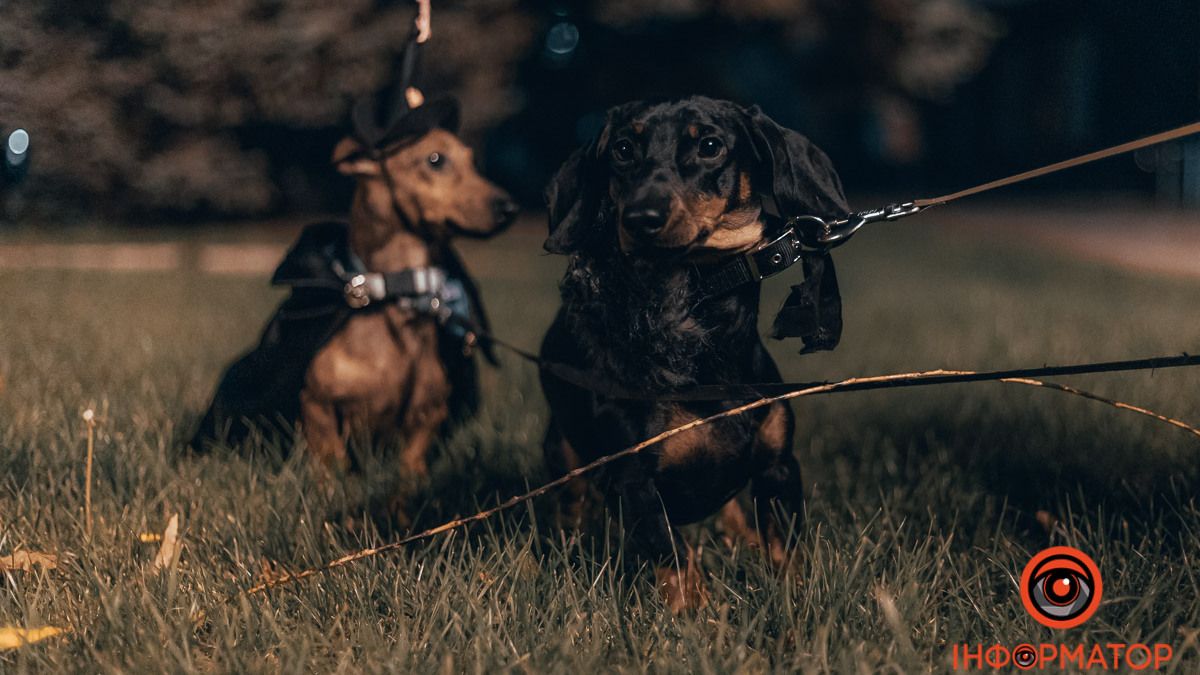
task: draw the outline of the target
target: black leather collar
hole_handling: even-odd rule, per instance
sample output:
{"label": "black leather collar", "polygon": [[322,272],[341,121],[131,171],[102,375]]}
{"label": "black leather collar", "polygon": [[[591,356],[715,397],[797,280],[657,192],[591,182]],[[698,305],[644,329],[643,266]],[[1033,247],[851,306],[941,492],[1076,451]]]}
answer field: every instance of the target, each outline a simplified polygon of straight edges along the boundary
{"label": "black leather collar", "polygon": [[813,243],[812,232],[803,228],[808,220],[814,225],[825,224],[821,219],[807,216],[783,218],[772,195],[761,195],[763,214],[767,216],[769,231],[781,233],[751,252],[741,254],[712,269],[694,269],[703,295],[702,302],[750,284],[755,284],[787,270],[797,263],[802,263],[802,281],[791,286],[791,290],[774,321],[771,334],[774,339],[798,337],[804,341],[804,352],[832,349],[839,343],[842,327],[840,295],[833,263],[827,246]]}
{"label": "black leather collar", "polygon": [[739,255],[719,266],[708,270],[697,270],[701,286],[706,297],[718,296],[746,284],[756,283],[786,270],[802,259],[803,249],[800,239],[793,227],[788,227],[776,238],[749,252]]}

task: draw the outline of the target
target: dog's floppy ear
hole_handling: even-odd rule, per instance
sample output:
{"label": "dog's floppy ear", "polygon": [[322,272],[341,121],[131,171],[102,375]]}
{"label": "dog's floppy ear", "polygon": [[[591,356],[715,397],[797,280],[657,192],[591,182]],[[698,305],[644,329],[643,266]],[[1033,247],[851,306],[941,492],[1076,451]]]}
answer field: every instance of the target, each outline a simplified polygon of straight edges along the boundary
{"label": "dog's floppy ear", "polygon": [[845,216],[849,210],[840,179],[827,155],[804,136],[799,133],[781,126],[765,114],[756,105],[744,110],[746,128],[755,154],[759,160],[768,193],[776,202],[783,217],[812,215],[824,218],[835,218]]}
{"label": "dog's floppy ear", "polygon": [[369,154],[359,141],[348,135],[336,145],[331,157],[331,161],[339,172],[345,175],[357,177],[379,175],[380,171],[379,163],[373,158]]}
{"label": "dog's floppy ear", "polygon": [[[804,215],[814,215],[827,220],[842,217],[850,212],[840,180],[827,155],[802,135],[778,125],[755,106],[744,111],[746,128],[761,169],[759,178],[764,201],[773,200],[779,216],[785,218]],[[842,324],[840,295],[832,258],[828,251],[804,253],[803,268],[805,277],[802,283],[792,286],[790,294],[773,322],[772,337],[778,339],[800,337],[805,345],[803,352],[834,349],[840,340]]]}
{"label": "dog's floppy ear", "polygon": [[643,101],[634,101],[610,108],[607,112],[604,126],[589,143],[578,149],[568,158],[547,186],[545,196],[549,220],[549,235],[544,245],[546,251],[558,254],[567,254],[581,250],[590,239],[596,235],[607,197],[608,179],[607,148],[613,129],[625,122],[646,106]]}
{"label": "dog's floppy ear", "polygon": [[591,183],[598,179],[593,176],[597,172],[594,166],[597,162],[595,155],[597,143],[594,141],[574,151],[559,169],[545,190],[545,198],[548,214],[549,234],[544,244],[545,251],[556,254],[569,254],[581,248],[599,207],[598,196],[592,194],[597,190]]}

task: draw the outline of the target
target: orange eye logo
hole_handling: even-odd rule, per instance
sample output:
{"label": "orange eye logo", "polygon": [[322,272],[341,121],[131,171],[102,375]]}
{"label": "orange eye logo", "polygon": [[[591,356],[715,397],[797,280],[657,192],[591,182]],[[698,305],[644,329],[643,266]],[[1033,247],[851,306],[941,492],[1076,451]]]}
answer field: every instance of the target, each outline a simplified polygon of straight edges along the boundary
{"label": "orange eye logo", "polygon": [[1065,629],[1077,626],[1088,620],[1097,610],[1102,594],[1102,580],[1097,566],[1091,557],[1072,547],[1060,546],[1044,550],[1035,555],[1026,566],[1022,574],[1020,590],[1023,603],[1028,612],[1039,622],[1050,628]]}

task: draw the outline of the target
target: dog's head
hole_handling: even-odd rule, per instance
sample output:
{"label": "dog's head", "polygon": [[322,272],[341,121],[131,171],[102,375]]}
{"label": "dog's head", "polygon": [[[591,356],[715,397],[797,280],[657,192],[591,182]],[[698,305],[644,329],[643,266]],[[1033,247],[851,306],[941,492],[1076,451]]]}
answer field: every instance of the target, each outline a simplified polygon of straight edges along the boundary
{"label": "dog's head", "polygon": [[552,253],[571,253],[597,246],[617,246],[625,254],[648,255],[679,253],[694,258],[716,258],[755,247],[765,239],[762,195],[771,195],[785,215],[841,216],[849,212],[839,179],[826,155],[800,134],[780,126],[755,107],[745,108],[730,102],[696,97],[663,104],[629,103],[609,110],[604,128],[592,142],[573,153],[546,190],[551,232],[544,247]]}
{"label": "dog's head", "polygon": [[483,238],[496,233],[511,223],[517,212],[517,206],[506,192],[480,175],[475,166],[472,151],[454,134],[444,128],[434,128],[418,137],[388,148],[375,155],[369,152],[353,137],[344,138],[333,151],[333,162],[340,172],[358,180],[356,200],[376,218],[384,222],[395,222],[397,227],[412,227],[427,238],[444,239],[457,235]]}

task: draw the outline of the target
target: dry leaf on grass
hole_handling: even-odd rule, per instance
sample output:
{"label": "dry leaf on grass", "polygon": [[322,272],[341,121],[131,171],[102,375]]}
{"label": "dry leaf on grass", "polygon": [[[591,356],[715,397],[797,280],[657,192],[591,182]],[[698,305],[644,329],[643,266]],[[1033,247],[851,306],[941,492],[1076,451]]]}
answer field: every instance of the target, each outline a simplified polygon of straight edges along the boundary
{"label": "dry leaf on grass", "polygon": [[36,564],[46,570],[55,569],[58,565],[58,556],[54,554],[25,551],[16,551],[7,556],[0,556],[0,572],[14,571],[18,570],[27,572],[31,571]]}
{"label": "dry leaf on grass", "polygon": [[65,633],[66,629],[50,626],[35,628],[26,628],[11,626],[2,626],[0,630],[0,650],[11,650]]}
{"label": "dry leaf on grass", "polygon": [[178,536],[179,522],[179,517],[176,513],[171,518],[162,536],[162,543],[152,565],[155,570],[169,569],[177,560],[182,548],[182,542]]}

